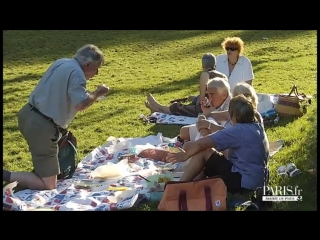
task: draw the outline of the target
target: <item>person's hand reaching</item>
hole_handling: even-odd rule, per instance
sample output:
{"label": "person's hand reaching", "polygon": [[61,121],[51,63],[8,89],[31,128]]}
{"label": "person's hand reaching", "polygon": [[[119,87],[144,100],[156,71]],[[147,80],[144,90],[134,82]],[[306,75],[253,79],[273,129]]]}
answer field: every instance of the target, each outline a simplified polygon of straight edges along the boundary
{"label": "person's hand reaching", "polygon": [[182,152],[174,153],[169,153],[167,158],[167,162],[169,162],[173,164],[179,162],[183,162],[187,160],[188,158],[188,157],[185,151],[183,150],[180,151]]}

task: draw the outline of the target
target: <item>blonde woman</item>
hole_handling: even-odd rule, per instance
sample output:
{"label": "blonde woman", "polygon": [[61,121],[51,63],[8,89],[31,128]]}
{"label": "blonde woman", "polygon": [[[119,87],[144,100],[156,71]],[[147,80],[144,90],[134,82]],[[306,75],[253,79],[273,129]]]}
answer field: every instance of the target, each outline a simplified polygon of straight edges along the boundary
{"label": "blonde woman", "polygon": [[216,61],[217,59],[216,66],[216,70],[225,74],[228,78],[229,84],[232,92],[237,83],[244,82],[248,83],[248,84],[253,86],[253,82],[254,76],[253,70],[251,62],[247,57],[243,55],[244,51],[244,43],[242,39],[238,37],[228,37],[224,39],[221,45],[225,53],[217,56]]}
{"label": "blonde woman", "polygon": [[[217,111],[209,112],[204,107],[202,115],[203,115],[207,118],[213,118],[216,122],[220,123],[220,125],[213,123],[209,119],[204,119],[200,120],[195,124],[184,126],[180,129],[180,138],[185,141],[194,141],[199,132],[199,130],[204,128],[209,129],[210,133],[216,132],[217,131],[228,127],[231,125],[230,120],[230,116],[228,110],[222,111]],[[237,96],[241,94],[247,97],[250,97],[253,106],[255,110],[255,116],[259,122],[263,125],[263,121],[262,117],[258,111],[257,112],[258,98],[254,88],[250,85],[244,82],[237,84],[234,88],[233,93],[233,97]]]}

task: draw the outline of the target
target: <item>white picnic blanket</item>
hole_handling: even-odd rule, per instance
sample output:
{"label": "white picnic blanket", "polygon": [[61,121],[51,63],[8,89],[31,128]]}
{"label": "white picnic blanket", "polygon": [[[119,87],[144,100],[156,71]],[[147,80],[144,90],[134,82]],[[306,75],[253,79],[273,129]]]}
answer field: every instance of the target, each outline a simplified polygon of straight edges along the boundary
{"label": "white picnic blanket", "polygon": [[[151,117],[155,117],[157,119],[156,124],[164,124],[169,125],[167,124],[182,125],[189,125],[194,124],[197,122],[197,118],[192,117],[180,116],[156,112],[155,112],[151,114]],[[274,108],[275,105],[278,99],[278,95],[274,94],[269,94],[257,93],[258,99],[258,111],[262,114]]]}
{"label": "white picnic blanket", "polygon": [[[15,183],[10,184],[3,189],[3,209],[17,211],[25,211],[37,208],[48,208],[60,211],[106,211],[128,209],[132,207],[138,199],[149,198],[150,194],[145,180],[134,174],[139,174],[145,178],[155,173],[155,169],[165,163],[139,158],[135,163],[131,163],[125,178],[108,181],[94,181],[103,185],[103,189],[98,191],[94,191],[79,189],[75,189],[75,184],[81,180],[87,180],[91,177],[91,172],[98,167],[110,163],[118,163],[118,157],[129,152],[134,148],[139,151],[157,146],[158,148],[164,145],[175,146],[174,139],[164,138],[161,133],[155,136],[153,135],[143,138],[117,138],[110,137],[105,145],[100,146],[95,149],[79,163],[78,167],[72,179],[59,181],[57,189],[45,191],[25,190],[18,192],[14,192]],[[109,186],[114,187],[126,187],[132,189],[126,191],[106,190]]]}
{"label": "white picnic blanket", "polygon": [[[102,185],[102,188],[92,191],[90,190],[76,189],[75,184],[80,181],[89,180],[91,174],[97,167],[112,163],[118,163],[118,157],[129,152],[133,149],[138,152],[148,148],[159,148],[164,146],[175,147],[181,146],[176,141],[176,139],[164,138],[160,132],[157,136],[151,135],[144,138],[118,138],[110,137],[105,145],[100,146],[95,149],[80,162],[76,171],[72,179],[59,181],[57,189],[44,191],[29,190],[25,190],[18,192],[14,192],[15,183],[7,185],[3,190],[3,209],[14,211],[25,211],[44,208],[60,211],[108,211],[128,209],[132,207],[138,199],[149,199],[151,194],[144,179],[136,174],[146,177],[155,174],[155,170],[158,166],[162,166],[166,163],[156,161],[152,161],[142,158],[129,165],[126,176],[121,178],[107,181],[101,181],[95,180],[94,182]],[[280,150],[283,145],[283,140],[270,143],[270,153],[273,155]],[[109,190],[105,190],[109,187],[125,187],[131,189],[125,191]],[[178,162],[174,167],[179,171],[180,167]]]}

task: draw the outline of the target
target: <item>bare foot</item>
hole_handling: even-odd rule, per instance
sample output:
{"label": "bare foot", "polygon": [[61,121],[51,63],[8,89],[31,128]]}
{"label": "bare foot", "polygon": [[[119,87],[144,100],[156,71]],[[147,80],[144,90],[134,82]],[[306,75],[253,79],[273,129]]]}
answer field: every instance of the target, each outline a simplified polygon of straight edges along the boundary
{"label": "bare foot", "polygon": [[151,107],[151,105],[146,99],[145,104],[146,108],[150,109]]}
{"label": "bare foot", "polygon": [[150,113],[157,112],[159,111],[151,105],[148,101],[145,101],[145,106],[152,112]]}
{"label": "bare foot", "polygon": [[158,105],[159,104],[156,100],[151,93],[148,93],[147,97],[147,101],[148,101],[150,105]]}

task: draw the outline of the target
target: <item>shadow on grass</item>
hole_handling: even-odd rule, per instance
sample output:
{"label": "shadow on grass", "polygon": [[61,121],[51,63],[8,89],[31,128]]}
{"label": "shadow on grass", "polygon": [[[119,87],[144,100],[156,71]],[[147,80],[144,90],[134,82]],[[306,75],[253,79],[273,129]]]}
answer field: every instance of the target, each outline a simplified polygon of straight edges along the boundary
{"label": "shadow on grass", "polygon": [[[77,129],[81,129],[87,126],[92,122],[101,122],[108,118],[111,118],[117,116],[124,116],[130,107],[128,106],[126,107],[118,107],[115,109],[108,110],[108,112],[104,111],[100,108],[91,109],[77,115],[77,121],[73,121],[70,126],[72,125],[72,128]],[[102,130],[100,129],[96,129],[93,131],[98,132],[102,132]],[[105,128],[108,126],[105,126],[101,125],[101,128]],[[94,119],[92,119],[92,116],[94,116]]]}
{"label": "shadow on grass", "polygon": [[[245,45],[250,45],[250,42],[263,42],[272,40],[272,41],[280,39],[292,38],[298,35],[306,34],[306,30],[276,30],[272,31],[268,30],[265,31],[261,30],[242,30],[244,31],[239,31],[239,33],[233,35],[231,31],[230,32],[231,36],[223,36],[218,42],[218,40],[198,46],[193,47],[192,49],[184,50],[178,53],[185,54],[187,50],[188,53],[193,53],[204,52],[202,53],[213,51],[212,49],[214,49],[218,47],[220,47],[220,51],[223,52],[221,45],[225,37],[229,37],[236,36],[241,38],[245,43]],[[272,47],[268,48],[261,49],[258,51],[253,54],[259,56],[263,51],[263,55],[267,49],[269,51],[273,51],[275,50],[270,48]],[[267,39],[269,40],[262,39],[265,37],[269,38]],[[214,54],[218,55],[218,53]],[[253,62],[253,66],[255,66],[254,64]],[[254,70],[257,71],[257,69]]]}
{"label": "shadow on grass", "polygon": [[[39,74],[35,74],[29,73],[28,74],[22,75],[18,77],[10,79],[9,80],[7,76],[4,80],[4,85],[14,84],[19,83],[21,83],[25,81],[28,81],[33,80],[31,81],[37,80],[41,80],[39,79],[43,76]],[[4,91],[4,94],[6,94],[9,92]]]}
{"label": "shadow on grass", "polygon": [[164,125],[166,126],[159,124],[149,124],[151,125],[149,129],[148,128],[148,133],[153,134],[151,135],[155,135],[158,133],[162,133],[162,135],[166,137],[173,138],[179,135],[180,130],[182,126],[183,125]]}
{"label": "shadow on grass", "polygon": [[91,43],[103,48],[109,48],[121,45],[133,44],[141,42],[141,46],[137,46],[140,48],[142,47],[148,48],[167,41],[174,41],[193,37],[209,33],[211,34],[215,31],[197,30],[190,31],[190,30],[173,31],[159,30],[150,31],[128,30],[74,30],[70,31],[66,30],[34,30],[30,31],[20,30],[16,30],[12,31],[5,31],[3,36],[4,50],[4,63],[14,65],[22,59],[29,63],[52,60],[63,57],[69,57],[74,55],[77,49],[86,44]]}
{"label": "shadow on grass", "polygon": [[[157,98],[157,96],[162,94],[166,94],[170,92],[174,92],[178,91],[182,89],[187,89],[191,88],[195,86],[200,76],[201,72],[199,72],[195,74],[190,76],[189,78],[185,79],[176,80],[168,82],[167,81],[146,87],[144,86],[137,88],[117,88],[111,89],[109,95],[108,93],[108,97],[113,95],[117,96],[122,95],[128,96],[137,95],[145,95],[145,96],[149,93],[156,93],[155,97]],[[169,103],[161,103],[161,104],[170,106],[169,105]],[[185,96],[177,96],[176,98],[187,97]]]}
{"label": "shadow on grass", "polygon": [[[5,31],[3,36],[4,62],[4,66],[7,64],[13,65],[21,63],[22,58],[25,63],[50,62],[58,58],[73,56],[78,48],[88,43],[94,44],[102,48],[114,48],[113,51],[117,52],[116,46],[124,46],[130,44],[136,44],[138,48],[149,48],[162,43],[172,41],[176,41],[203,35],[219,34],[220,31],[204,30],[196,30],[192,31],[188,30],[174,31],[159,30],[149,31],[127,30],[129,31],[117,30],[74,30],[70,31],[66,30],[34,30],[30,31],[20,30]],[[306,32],[305,30],[284,31],[282,30],[269,31],[253,30],[245,30],[235,34],[244,40],[247,45],[251,42],[264,41],[261,37],[267,37],[273,40],[277,39],[290,38]],[[226,36],[221,36],[221,39],[210,42],[209,43],[179,51],[179,54],[183,54],[186,50],[189,53],[210,52],[210,50],[220,46],[221,43]]]}
{"label": "shadow on grass", "polygon": [[[112,88],[107,96],[108,97],[121,97],[121,101],[125,101],[130,102],[133,95],[139,96],[143,95],[147,96],[147,93],[156,93],[155,97],[162,94],[166,94],[170,92],[174,92],[183,89],[192,89],[195,85],[200,77],[201,71],[200,71],[185,79],[174,80],[169,82],[166,81],[159,84],[152,85],[147,87],[135,88]],[[30,91],[26,91],[18,85],[13,84],[13,86],[9,88],[3,90],[3,94],[10,97],[3,99],[4,103],[16,102],[20,99],[24,99],[27,100],[31,92]],[[4,82],[4,86],[14,83],[20,83],[24,81],[37,80],[41,78],[41,75],[33,74],[27,74],[13,79],[9,79]],[[19,97],[13,94],[19,92]],[[187,97],[185,96],[177,96],[176,98]],[[168,106],[169,106],[169,103],[161,103]],[[190,92],[191,95],[196,93]]]}
{"label": "shadow on grass", "polygon": [[272,128],[276,126],[279,127],[284,127],[298,119],[298,117],[280,117],[279,122],[277,124],[273,124],[271,125],[265,124],[265,129],[267,130]]}
{"label": "shadow on grass", "polygon": [[290,177],[281,178],[280,181],[281,186],[290,186],[297,187],[302,190],[301,194],[302,198],[302,202],[282,202],[278,204],[274,204],[274,210],[301,211],[312,211],[317,209],[317,177],[316,173],[311,175],[308,171],[310,169],[317,169],[317,108],[314,108],[312,115],[316,117],[309,117],[308,121],[310,125],[309,132],[305,135],[306,137],[299,142],[299,148],[291,151],[287,156],[288,158],[297,159],[294,163],[302,172],[301,174],[295,177],[290,178]]}

